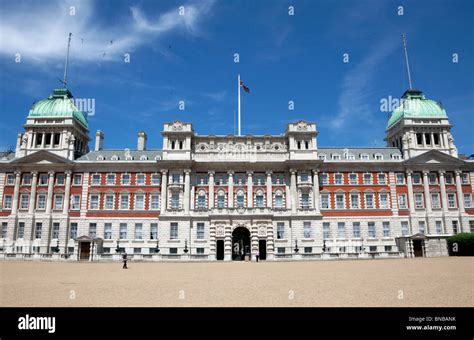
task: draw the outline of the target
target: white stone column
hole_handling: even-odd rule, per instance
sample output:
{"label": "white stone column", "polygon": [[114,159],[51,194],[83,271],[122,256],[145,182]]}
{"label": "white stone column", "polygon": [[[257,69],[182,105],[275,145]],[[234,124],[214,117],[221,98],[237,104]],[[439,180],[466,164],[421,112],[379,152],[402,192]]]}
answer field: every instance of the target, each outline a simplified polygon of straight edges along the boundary
{"label": "white stone column", "polygon": [[290,184],[291,182],[290,192],[291,198],[292,212],[295,213],[297,212],[298,200],[297,194],[296,177],[296,170],[292,169],[290,169],[291,177],[291,179]]}
{"label": "white stone column", "polygon": [[161,187],[161,214],[165,213],[167,209],[167,193],[168,175],[167,177],[168,171],[166,170],[162,170]]}
{"label": "white stone column", "polygon": [[[465,213],[464,200],[462,189],[461,178],[461,171],[457,170],[455,172],[455,178],[457,195],[458,203],[458,209],[460,213]],[[461,225],[460,227],[460,232],[462,232],[461,228],[463,227]]]}
{"label": "white stone column", "polygon": [[64,199],[63,204],[63,214],[67,216],[69,210],[70,200],[71,179],[71,177],[72,171],[66,171],[65,174],[66,174],[65,191]]}
{"label": "white stone column", "polygon": [[190,193],[190,176],[191,170],[187,169],[185,170],[184,171],[185,176],[184,185],[184,213],[187,214],[189,213],[189,209]]}
{"label": "white stone column", "polygon": [[35,209],[36,195],[37,185],[38,176],[38,172],[34,171],[33,173],[32,171],[32,183],[30,197],[29,205],[29,209],[28,213],[31,214],[33,214]]}
{"label": "white stone column", "polygon": [[316,213],[320,213],[320,204],[319,179],[319,175],[317,170],[313,170],[313,200],[314,208]]}
{"label": "white stone column", "polygon": [[292,199],[290,190],[290,186],[286,179],[285,180],[285,192],[286,204],[286,208],[287,210],[292,208]]}
{"label": "white stone column", "polygon": [[423,171],[423,183],[424,187],[425,205],[425,209],[428,214],[430,214],[432,211],[431,198],[429,188],[429,180],[428,176],[429,172],[427,171]]}
{"label": "white stone column", "polygon": [[208,183],[209,191],[208,195],[209,197],[209,209],[215,208],[214,207],[214,176],[215,172],[214,171],[210,171],[208,172],[209,178],[209,185]]}
{"label": "white stone column", "polygon": [[12,202],[12,207],[11,212],[12,214],[16,214],[18,210],[19,192],[20,183],[21,179],[21,172],[19,171],[15,171],[15,175],[14,192]]}
{"label": "white stone column", "polygon": [[191,185],[190,203],[190,209],[193,210],[195,209],[195,201],[196,197],[195,192],[195,185]]}
{"label": "white stone column", "polygon": [[54,177],[54,173],[55,172],[51,171],[49,172],[48,173],[49,177],[48,180],[48,184],[47,201],[45,214],[49,214],[51,213],[53,197]]}
{"label": "white stone column", "polygon": [[229,208],[233,208],[234,206],[234,193],[233,188],[234,182],[233,177],[234,173],[233,171],[229,171],[228,174],[228,206]]}
{"label": "white stone column", "polygon": [[273,205],[272,185],[272,171],[267,171],[266,174],[267,175],[266,180],[267,201],[267,207],[271,209]]}
{"label": "white stone column", "polygon": [[439,173],[439,180],[440,184],[441,196],[442,209],[444,213],[448,212],[448,208],[447,197],[445,179],[445,172],[444,170],[440,170]]}
{"label": "white stone column", "polygon": [[413,193],[412,173],[411,169],[406,172],[407,174],[407,179],[408,195],[408,199],[410,211],[411,215],[415,213],[415,205]]}
{"label": "white stone column", "polygon": [[253,175],[252,177],[253,172],[252,171],[248,171],[247,174],[247,206],[248,208],[252,208],[253,206]]}

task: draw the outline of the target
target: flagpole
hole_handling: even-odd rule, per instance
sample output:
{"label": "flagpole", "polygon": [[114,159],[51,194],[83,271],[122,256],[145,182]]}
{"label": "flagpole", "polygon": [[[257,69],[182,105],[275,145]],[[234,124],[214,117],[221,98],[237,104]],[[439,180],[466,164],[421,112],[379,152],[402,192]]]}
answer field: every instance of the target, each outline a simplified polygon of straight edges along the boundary
{"label": "flagpole", "polygon": [[241,86],[240,83],[240,74],[238,74],[238,136],[241,136],[241,108],[240,91]]}

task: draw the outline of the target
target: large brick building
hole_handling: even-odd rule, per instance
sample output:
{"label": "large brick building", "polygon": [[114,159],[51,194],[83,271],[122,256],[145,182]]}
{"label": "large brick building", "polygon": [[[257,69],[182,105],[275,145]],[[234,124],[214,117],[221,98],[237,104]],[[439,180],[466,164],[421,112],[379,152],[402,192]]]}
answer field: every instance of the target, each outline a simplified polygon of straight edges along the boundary
{"label": "large brick building", "polygon": [[89,151],[88,123],[84,114],[77,109],[68,89],[57,89],[49,97],[34,104],[27,118],[23,133],[19,134],[15,151],[0,154],[0,251],[5,258],[60,258],[92,260],[114,258],[123,250],[138,259],[149,260],[182,259],[223,260],[240,259],[249,254],[253,260],[257,252],[266,260],[317,258],[350,258],[408,256],[438,256],[447,254],[446,239],[449,235],[474,230],[474,207],[472,201],[474,186],[474,161],[458,157],[446,112],[439,103],[428,99],[419,91],[409,89],[403,96],[403,103],[391,114],[386,131],[387,148],[327,148],[318,146],[316,124],[303,121],[290,123],[282,135],[206,136],[195,134],[191,124],[177,121],[163,125],[163,150],[150,150],[146,148],[147,135],[139,131],[136,149],[108,150],[103,148],[104,134],[97,130],[94,151]]}

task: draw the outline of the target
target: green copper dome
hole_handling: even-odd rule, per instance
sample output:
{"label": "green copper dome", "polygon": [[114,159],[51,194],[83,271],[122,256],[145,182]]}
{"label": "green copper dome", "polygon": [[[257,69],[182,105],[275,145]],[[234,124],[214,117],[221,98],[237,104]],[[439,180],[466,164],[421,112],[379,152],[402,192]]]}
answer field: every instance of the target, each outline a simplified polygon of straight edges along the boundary
{"label": "green copper dome", "polygon": [[400,104],[392,113],[387,124],[387,130],[393,126],[399,121],[404,118],[417,117],[426,117],[447,118],[446,112],[440,103],[426,98],[420,90],[409,89],[403,95]]}
{"label": "green copper dome", "polygon": [[51,95],[47,98],[39,101],[34,104],[29,113],[29,117],[73,117],[82,125],[86,128],[88,128],[88,123],[85,114],[78,109],[75,104],[71,92],[67,89],[55,89]]}

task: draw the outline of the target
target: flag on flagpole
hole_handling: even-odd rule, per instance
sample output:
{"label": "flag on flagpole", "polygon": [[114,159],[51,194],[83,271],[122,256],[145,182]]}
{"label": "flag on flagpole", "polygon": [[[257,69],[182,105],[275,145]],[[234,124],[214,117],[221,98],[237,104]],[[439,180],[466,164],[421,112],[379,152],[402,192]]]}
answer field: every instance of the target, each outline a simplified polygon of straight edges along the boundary
{"label": "flag on flagpole", "polygon": [[250,89],[246,86],[244,84],[242,80],[241,79],[240,84],[245,92],[250,93]]}

